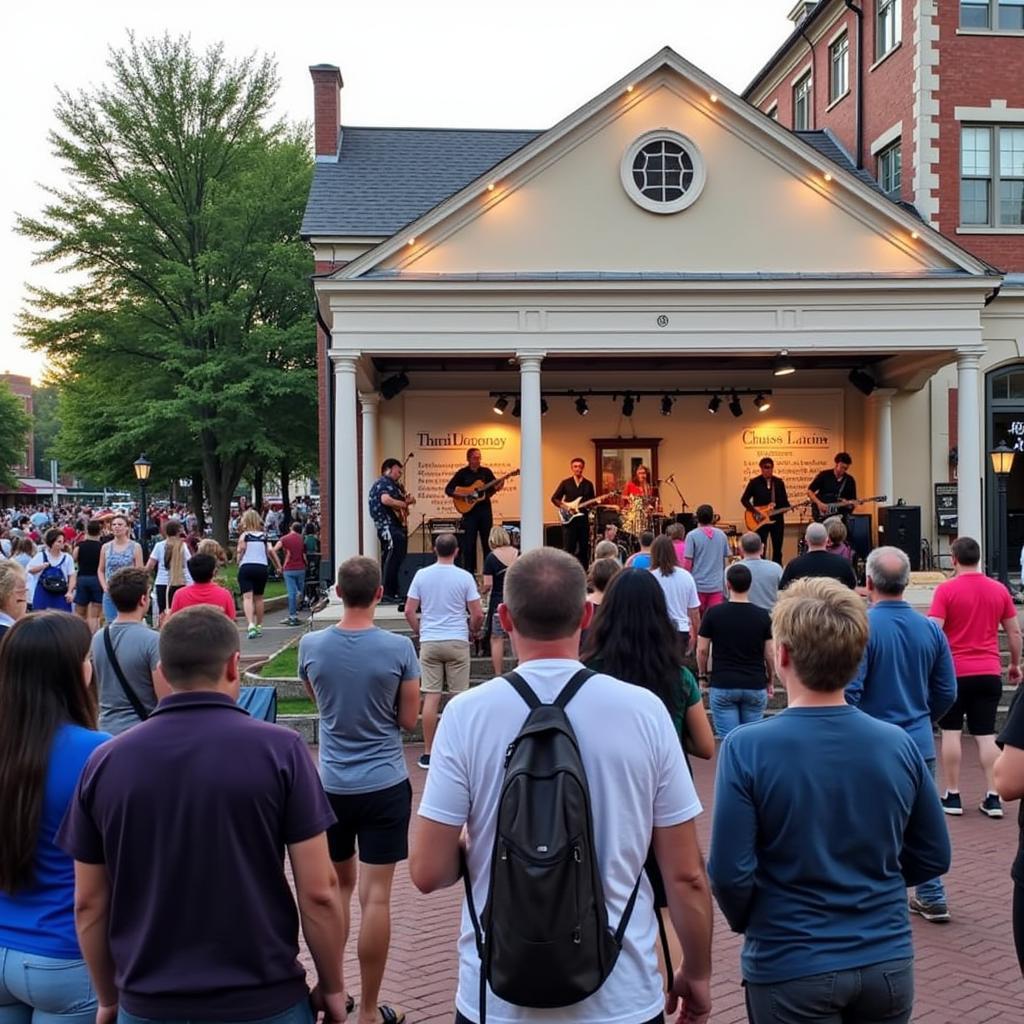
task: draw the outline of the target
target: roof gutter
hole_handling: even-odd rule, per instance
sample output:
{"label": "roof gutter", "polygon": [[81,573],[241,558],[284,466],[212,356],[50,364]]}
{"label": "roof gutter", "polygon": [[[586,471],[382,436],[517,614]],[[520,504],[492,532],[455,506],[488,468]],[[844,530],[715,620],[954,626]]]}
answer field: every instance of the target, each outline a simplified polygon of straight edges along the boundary
{"label": "roof gutter", "polygon": [[863,96],[864,74],[863,47],[863,23],[864,19],[863,8],[855,5],[851,0],[844,0],[845,6],[857,16],[857,43],[856,56],[857,76],[855,112],[856,166],[858,170],[863,169]]}

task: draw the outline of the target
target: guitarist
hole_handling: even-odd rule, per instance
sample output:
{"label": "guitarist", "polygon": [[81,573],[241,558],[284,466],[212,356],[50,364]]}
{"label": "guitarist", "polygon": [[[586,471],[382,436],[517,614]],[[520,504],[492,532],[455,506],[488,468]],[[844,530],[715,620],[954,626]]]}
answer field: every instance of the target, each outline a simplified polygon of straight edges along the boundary
{"label": "guitarist", "polygon": [[[491,503],[491,495],[501,490],[505,483],[501,483],[486,493],[473,507],[470,512],[462,516],[463,535],[460,542],[462,567],[472,574],[476,575],[478,538],[485,545],[493,523],[493,515]],[[469,487],[477,484],[486,485],[497,479],[490,469],[482,466],[482,454],[479,448],[469,448],[466,454],[467,464],[454,474],[445,487],[445,494],[449,497],[454,497],[456,487]]]}
{"label": "guitarist", "polygon": [[382,462],[381,475],[371,487],[369,494],[369,511],[381,543],[383,564],[382,581],[384,591],[381,604],[400,604],[398,576],[399,571],[406,554],[408,540],[406,524],[408,509],[414,502],[414,498],[408,496],[399,481],[404,467],[398,459],[390,458]]}
{"label": "guitarist", "polygon": [[[838,452],[834,458],[834,468],[820,471],[810,484],[807,493],[812,500],[812,514],[815,520],[820,522],[830,514],[828,506],[848,502],[854,502],[857,498],[857,487],[855,479],[848,472],[853,459],[848,452]],[[838,509],[845,526],[849,512],[849,507]]]}
{"label": "guitarist", "polygon": [[[773,508],[786,508],[790,505],[784,481],[774,475],[774,463],[772,457],[763,457],[759,463],[760,473],[748,482],[740,500],[744,508],[754,511],[768,507]],[[784,515],[771,515],[755,530],[766,550],[769,537],[771,540],[771,557],[778,565],[783,565]]]}
{"label": "guitarist", "polygon": [[[596,496],[594,484],[583,476],[585,465],[584,459],[577,457],[570,462],[571,475],[560,482],[551,496],[550,501],[557,509],[567,508],[569,503],[579,499],[581,503],[593,500]],[[584,514],[574,518],[563,526],[563,547],[566,552],[576,557],[582,564],[585,570],[589,568],[589,514]]]}

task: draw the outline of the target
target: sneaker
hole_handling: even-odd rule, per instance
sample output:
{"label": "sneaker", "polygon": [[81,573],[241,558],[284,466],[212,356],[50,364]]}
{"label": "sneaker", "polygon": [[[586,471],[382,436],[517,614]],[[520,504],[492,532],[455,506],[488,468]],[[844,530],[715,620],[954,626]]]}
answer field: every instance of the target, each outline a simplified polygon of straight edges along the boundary
{"label": "sneaker", "polygon": [[257,638],[258,634],[255,626],[249,626],[247,633],[247,638],[251,640]]}
{"label": "sneaker", "polygon": [[261,625],[258,625],[254,627],[255,629],[255,633],[256,637],[262,637],[263,633],[263,629]]}
{"label": "sneaker", "polygon": [[951,921],[951,915],[945,902],[927,903],[920,900],[915,894],[909,897],[908,906],[910,912],[920,915],[924,920],[935,923],[944,923]]}
{"label": "sneaker", "polygon": [[947,815],[962,816],[963,812],[962,802],[959,792],[951,792],[947,791],[940,801],[944,811]]}
{"label": "sneaker", "polygon": [[425,770],[429,769],[430,761],[430,754],[424,753],[419,758],[417,762],[418,767]]}
{"label": "sneaker", "polygon": [[996,793],[988,793],[982,802],[979,806],[979,810],[988,817],[999,819],[1003,818],[1004,814],[1000,799]]}

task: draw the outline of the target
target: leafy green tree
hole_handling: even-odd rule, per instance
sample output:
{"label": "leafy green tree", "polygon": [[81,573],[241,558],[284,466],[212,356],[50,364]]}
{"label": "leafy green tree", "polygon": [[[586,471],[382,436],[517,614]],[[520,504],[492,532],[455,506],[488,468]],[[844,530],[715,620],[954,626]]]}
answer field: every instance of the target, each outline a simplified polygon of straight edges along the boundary
{"label": "leafy green tree", "polygon": [[109,52],[110,83],[88,91],[60,94],[51,142],[68,184],[48,189],[50,200],[39,218],[19,217],[18,230],[41,245],[40,260],[71,267],[83,280],[63,290],[33,289],[20,327],[32,346],[45,351],[62,375],[62,425],[57,447],[67,466],[114,481],[130,479],[131,463],[143,449],[154,462],[154,477],[190,476],[199,466],[217,535],[226,540],[229,501],[247,465],[280,457],[272,426],[279,411],[304,404],[315,417],[314,336],[309,324],[309,254],[297,234],[312,171],[307,129],[269,120],[278,77],[268,57],[228,61],[221,45],[197,55],[185,37],[138,41],[131,35],[127,47]]}
{"label": "leafy green tree", "polygon": [[56,457],[55,444],[60,425],[59,408],[59,392],[56,385],[46,382],[43,386],[34,388],[32,424],[34,439],[35,464],[32,470],[35,476],[44,479],[49,479],[50,475],[49,463],[52,458]]}
{"label": "leafy green tree", "polygon": [[17,485],[16,478],[12,471],[13,467],[20,465],[24,462],[27,439],[32,426],[31,419],[25,409],[22,399],[15,395],[6,382],[0,381],[0,485],[9,488]]}

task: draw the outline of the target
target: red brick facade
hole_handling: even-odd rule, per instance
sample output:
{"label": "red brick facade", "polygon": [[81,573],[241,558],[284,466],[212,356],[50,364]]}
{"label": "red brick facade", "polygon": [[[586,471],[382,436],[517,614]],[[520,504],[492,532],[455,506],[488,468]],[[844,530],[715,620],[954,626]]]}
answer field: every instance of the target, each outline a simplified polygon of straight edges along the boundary
{"label": "red brick facade", "polygon": [[[33,399],[34,391],[31,379],[25,376],[3,372],[0,377],[8,386],[12,394],[20,398],[29,417],[33,416]],[[31,428],[26,437],[26,445],[22,459],[19,463],[9,467],[14,475],[20,477],[35,477],[35,461],[34,434]]]}
{"label": "red brick facade", "polygon": [[340,93],[343,83],[339,69],[331,65],[319,65],[309,68],[314,86],[314,151],[317,156],[337,157],[340,125]]}

